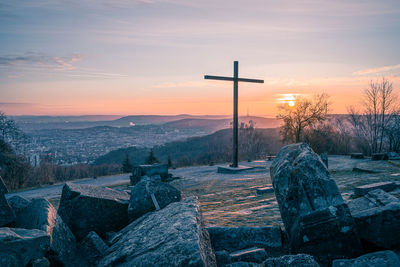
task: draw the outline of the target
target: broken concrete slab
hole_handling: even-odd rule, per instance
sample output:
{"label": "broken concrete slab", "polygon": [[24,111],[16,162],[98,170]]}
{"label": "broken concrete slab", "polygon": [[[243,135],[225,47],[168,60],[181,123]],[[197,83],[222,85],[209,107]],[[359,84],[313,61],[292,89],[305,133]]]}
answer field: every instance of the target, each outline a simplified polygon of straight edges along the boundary
{"label": "broken concrete slab", "polygon": [[380,183],[376,183],[359,186],[354,188],[354,195],[359,196],[363,196],[370,191],[377,189],[381,189],[387,192],[391,191],[397,188],[397,184],[394,182],[378,182]]}
{"label": "broken concrete slab", "polygon": [[25,266],[33,260],[43,258],[49,249],[50,245],[50,236],[45,232],[40,230],[34,229],[6,228],[0,228],[0,266]]}
{"label": "broken concrete slab", "polygon": [[254,247],[230,253],[230,258],[232,262],[252,262],[261,263],[268,257],[266,252],[265,252],[264,248],[260,248]]}
{"label": "broken concrete slab", "polygon": [[398,256],[392,251],[386,250],[387,251],[382,251],[366,254],[354,259],[342,259],[334,260],[331,267],[385,267],[389,267],[400,266],[400,261]]}
{"label": "broken concrete slab", "polygon": [[263,262],[262,267],[319,267],[319,265],[315,260],[313,256],[305,254],[299,254],[295,255],[286,255],[279,257],[274,258],[270,258]]}
{"label": "broken concrete slab", "polygon": [[385,248],[391,248],[400,244],[400,200],[392,195],[380,189],[376,189],[369,192],[362,197],[349,201],[348,203],[351,213],[355,220],[358,232],[361,239],[369,244],[373,244],[375,246]]}
{"label": "broken concrete slab", "polygon": [[105,238],[106,233],[112,231],[118,231],[129,224],[128,214],[129,196],[126,192],[114,190],[110,188],[90,185],[79,185],[71,183],[66,183],[63,188],[58,213],[74,234],[77,240],[82,240],[89,232],[94,231],[103,238]]}
{"label": "broken concrete slab", "polygon": [[307,144],[301,143],[286,146],[281,149],[271,167],[271,176],[282,219],[289,238],[289,246],[293,252],[310,254],[316,257],[319,262],[329,264],[331,260],[342,257],[353,257],[361,254],[362,249],[353,219],[348,208],[341,195],[335,181],[330,178],[328,170],[317,154],[313,152]]}
{"label": "broken concrete slab", "polygon": [[279,226],[275,226],[271,227],[212,227],[206,228],[210,235],[211,241],[214,251],[225,250],[232,252],[254,247],[264,248],[269,256],[279,255],[285,252],[282,241],[282,232]]}
{"label": "broken concrete slab", "polygon": [[208,232],[205,230],[201,216],[199,203],[196,197],[190,197],[178,202],[174,202],[159,211],[148,213],[136,220],[120,231],[116,239],[112,241],[113,245],[107,250],[106,255],[99,263],[98,266],[135,266],[139,267],[150,266],[205,266],[216,267],[216,260],[211,245]]}

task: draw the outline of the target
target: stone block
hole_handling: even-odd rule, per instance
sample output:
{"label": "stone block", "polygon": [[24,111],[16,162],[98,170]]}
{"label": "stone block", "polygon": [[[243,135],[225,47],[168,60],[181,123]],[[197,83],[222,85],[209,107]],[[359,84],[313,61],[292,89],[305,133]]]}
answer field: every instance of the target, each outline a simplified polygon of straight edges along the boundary
{"label": "stone block", "polygon": [[130,196],[125,192],[114,190],[110,188],[87,185],[81,185],[66,183],[63,188],[58,213],[74,234],[77,240],[82,240],[89,232],[94,231],[103,238],[105,238],[106,233],[112,231],[118,231],[129,224],[128,211],[129,200]]}
{"label": "stone block", "polygon": [[257,195],[261,195],[271,193],[275,192],[274,191],[274,190],[272,186],[273,185],[269,186],[258,188],[256,190]]}
{"label": "stone block", "polygon": [[364,157],[363,153],[351,153],[350,156],[352,159],[364,159]]}
{"label": "stone block", "polygon": [[9,228],[0,228],[0,266],[25,266],[31,263],[33,260],[43,258],[49,250],[50,244],[50,236],[44,231],[39,230],[35,229],[27,230],[29,229]]}
{"label": "stone block", "polygon": [[385,153],[372,153],[371,155],[371,159],[374,160],[387,160],[388,158],[387,154]]}
{"label": "stone block", "polygon": [[376,183],[359,186],[354,189],[354,195],[359,196],[363,196],[370,191],[377,189],[381,189],[387,192],[394,190],[397,188],[397,184],[394,182],[379,182],[381,183]]}
{"label": "stone block", "polygon": [[16,219],[16,226],[19,228],[32,229],[36,229],[44,231],[50,235],[50,247],[57,255],[60,261],[65,265],[71,265],[74,260],[76,249],[76,239],[68,227],[63,221],[61,217],[57,215],[56,209],[45,199],[33,199],[25,209],[20,212]]}
{"label": "stone block", "polygon": [[7,226],[11,225],[14,221],[15,219],[15,214],[4,195],[4,193],[0,192],[0,227]]}
{"label": "stone block", "polygon": [[307,144],[299,143],[283,147],[278,154],[271,167],[271,176],[282,219],[288,234],[290,250],[295,253],[304,253],[313,255],[321,263],[328,264],[334,259],[341,257],[353,257],[362,254],[362,249],[352,216],[340,193],[335,181],[330,178],[328,170],[317,154],[313,152]]}
{"label": "stone block", "polygon": [[348,205],[356,223],[357,229],[361,239],[369,244],[373,244],[375,246],[385,248],[391,248],[400,245],[400,200],[397,198],[386,192],[381,189],[375,189],[377,190],[370,191],[362,197],[349,201]]}
{"label": "stone block", "polygon": [[155,267],[174,266],[203,266],[216,267],[216,260],[211,245],[208,232],[205,230],[200,212],[200,206],[196,197],[191,197],[178,202],[174,202],[159,211],[148,213],[136,220],[120,231],[117,239],[107,251],[105,257],[99,262],[98,266],[129,266],[144,267],[151,266]]}
{"label": "stone block", "polygon": [[275,226],[271,227],[211,227],[207,228],[210,235],[211,241],[214,251],[225,250],[229,252],[232,252],[254,247],[264,248],[268,255],[272,256],[282,254],[284,251],[282,240],[282,232],[279,226]]}
{"label": "stone block", "polygon": [[181,200],[181,192],[174,187],[168,184],[163,182],[159,179],[155,179],[157,176],[148,177],[144,176],[142,180],[133,187],[131,191],[128,212],[130,220],[132,221],[147,213],[148,212],[163,208],[172,202],[176,202]]}
{"label": "stone block", "polygon": [[96,266],[98,262],[105,254],[108,247],[104,242],[96,233],[92,231],[82,240],[78,246],[79,250],[79,252],[82,256],[87,262],[90,266]]}

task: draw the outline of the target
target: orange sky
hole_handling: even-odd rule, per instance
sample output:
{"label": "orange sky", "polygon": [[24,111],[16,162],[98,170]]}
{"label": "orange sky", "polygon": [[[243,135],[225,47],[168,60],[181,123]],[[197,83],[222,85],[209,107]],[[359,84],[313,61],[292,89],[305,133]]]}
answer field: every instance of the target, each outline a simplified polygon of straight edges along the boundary
{"label": "orange sky", "polygon": [[275,115],[282,94],[294,94],[311,95],[317,93],[326,93],[331,96],[331,113],[345,113],[348,106],[359,104],[362,92],[370,82],[384,76],[393,82],[395,93],[400,91],[400,1],[349,0],[323,1],[317,0],[299,1],[251,0],[247,1],[231,0],[142,0],[88,1],[37,0],[33,1],[9,1],[0,7],[0,110],[10,115],[155,114],[232,114],[232,83],[203,80],[204,74],[232,76],[234,59],[239,61],[239,76],[266,80],[264,84],[240,84],[239,89],[239,114]]}

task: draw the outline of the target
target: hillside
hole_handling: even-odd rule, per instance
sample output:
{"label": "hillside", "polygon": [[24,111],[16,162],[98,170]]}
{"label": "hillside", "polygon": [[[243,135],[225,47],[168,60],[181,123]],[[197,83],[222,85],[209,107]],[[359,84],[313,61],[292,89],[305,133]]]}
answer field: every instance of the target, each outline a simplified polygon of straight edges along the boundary
{"label": "hillside", "polygon": [[[231,161],[232,138],[232,133],[231,129],[225,129],[206,136],[189,138],[187,140],[171,142],[164,145],[154,147],[153,151],[155,155],[161,162],[166,163],[169,154],[175,166],[206,165],[212,163],[219,163]],[[282,145],[279,138],[279,131],[276,127],[272,129],[255,129],[254,131],[244,130],[239,130],[239,160],[243,160],[263,158],[269,154],[276,154]],[[149,148],[128,147],[130,148],[123,148],[112,151],[103,156],[99,157],[94,164],[113,163],[120,164],[125,159],[125,155],[128,154],[131,162],[134,164],[143,164],[149,152]]]}
{"label": "hillside", "polygon": [[[28,132],[28,133],[36,130],[57,129],[80,129],[100,126],[121,127],[126,127],[142,125],[161,125],[171,123],[171,127],[184,127],[183,125],[193,121],[193,126],[189,126],[193,128],[197,123],[201,122],[201,127],[197,127],[204,129],[208,132],[212,132],[216,130],[227,128],[232,120],[231,116],[221,115],[192,115],[182,114],[169,116],[163,115],[135,115],[120,117],[122,116],[106,115],[76,116],[13,116],[12,118],[16,121],[23,131]],[[241,116],[238,121],[247,123],[251,120],[256,123],[256,126],[260,128],[273,128],[279,126],[279,122],[274,118],[268,118],[252,116]],[[206,127],[208,123],[211,127]]]}

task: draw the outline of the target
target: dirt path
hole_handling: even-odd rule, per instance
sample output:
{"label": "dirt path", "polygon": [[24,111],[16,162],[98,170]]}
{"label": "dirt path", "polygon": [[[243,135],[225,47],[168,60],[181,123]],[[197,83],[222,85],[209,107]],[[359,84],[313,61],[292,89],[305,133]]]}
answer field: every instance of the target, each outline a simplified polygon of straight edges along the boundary
{"label": "dirt path", "polygon": [[[37,198],[45,198],[49,200],[51,199],[60,198],[62,189],[64,183],[60,184],[43,187],[11,193],[6,194],[6,198],[9,198],[15,195],[19,195],[20,196],[28,199]],[[107,176],[99,177],[96,179],[91,178],[85,179],[80,180],[70,181],[69,182],[77,184],[88,184],[100,186],[114,186],[129,183],[129,174],[122,174],[120,175]]]}

